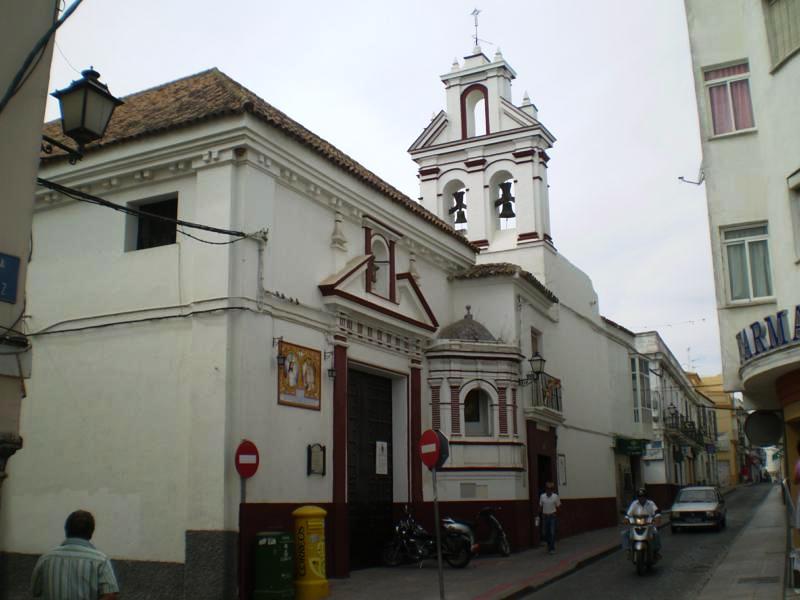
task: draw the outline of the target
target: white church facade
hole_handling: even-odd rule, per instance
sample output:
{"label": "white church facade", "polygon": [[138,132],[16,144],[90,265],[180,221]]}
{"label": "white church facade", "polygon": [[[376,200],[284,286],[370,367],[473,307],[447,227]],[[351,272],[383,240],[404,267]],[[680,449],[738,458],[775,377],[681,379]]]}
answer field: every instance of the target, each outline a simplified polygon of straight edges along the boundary
{"label": "white church facade", "polygon": [[[291,510],[310,503],[326,508],[327,575],[341,576],[372,563],[402,505],[411,505],[422,522],[432,526],[432,480],[418,457],[417,442],[424,429],[439,429],[450,439],[450,458],[438,475],[442,513],[471,519],[486,502],[503,507],[500,516],[516,551],[539,542],[533,516],[543,483],[554,480],[564,503],[560,526],[563,535],[616,523],[618,508],[644,479],[644,468],[631,450],[653,439],[651,399],[630,367],[637,353],[634,333],[602,317],[590,279],[558,252],[549,223],[547,165],[554,140],[527,97],[518,107],[511,101],[513,70],[499,54],[490,59],[478,49],[444,75],[447,109],[435,117],[409,150],[419,167],[422,201],[416,202],[216,69],[131,95],[115,113],[105,137],[76,166],[56,157],[42,162],[41,178],[143,213],[114,211],[47,189],[37,195],[28,283],[27,330],[33,342],[33,371],[20,419],[24,445],[9,462],[0,505],[0,566],[20,598],[35,557],[57,541],[66,513],[79,507],[92,511],[98,521],[96,544],[111,555],[124,588],[178,598],[245,598],[252,587],[252,545],[256,531],[291,528]],[[260,448],[260,467],[242,491],[233,453],[244,438]],[[533,381],[527,360],[537,353],[546,359],[544,372]],[[236,236],[189,228],[175,219],[245,234]]]}

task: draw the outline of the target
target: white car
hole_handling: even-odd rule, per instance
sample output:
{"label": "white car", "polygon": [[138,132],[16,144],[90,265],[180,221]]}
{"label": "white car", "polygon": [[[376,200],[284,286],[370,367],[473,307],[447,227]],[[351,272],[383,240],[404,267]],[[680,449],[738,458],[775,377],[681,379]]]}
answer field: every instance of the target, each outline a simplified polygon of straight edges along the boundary
{"label": "white car", "polygon": [[726,511],[725,501],[717,488],[710,486],[689,486],[680,490],[671,509],[671,530],[674,534],[678,529],[694,527],[710,527],[720,531],[726,524]]}

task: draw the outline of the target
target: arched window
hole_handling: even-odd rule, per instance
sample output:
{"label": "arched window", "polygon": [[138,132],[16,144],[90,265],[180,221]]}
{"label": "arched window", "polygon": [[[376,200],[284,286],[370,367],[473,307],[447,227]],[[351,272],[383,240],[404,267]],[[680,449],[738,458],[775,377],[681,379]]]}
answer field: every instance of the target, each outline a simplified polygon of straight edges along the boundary
{"label": "arched window", "polygon": [[[486,87],[480,84],[474,84],[465,89],[461,96],[462,126],[462,138],[466,138],[490,134],[488,112],[488,100]],[[480,115],[477,113],[480,106]]]}
{"label": "arched window", "polygon": [[373,260],[370,270],[370,275],[372,279],[371,289],[373,293],[388,298],[390,294],[390,279],[389,250],[387,245],[381,237],[373,236],[371,247],[371,252],[373,256]]}
{"label": "arched window", "polygon": [[487,436],[491,435],[491,411],[490,413],[491,400],[489,394],[484,390],[480,388],[475,388],[468,392],[464,401],[464,412],[465,434],[468,436]]}
{"label": "arched window", "polygon": [[497,230],[516,229],[516,218],[517,206],[514,180],[511,174],[506,171],[501,171],[492,176],[490,185],[493,214],[495,215],[495,226]]}
{"label": "arched window", "polygon": [[466,232],[468,228],[467,212],[468,190],[460,180],[455,180],[448,183],[445,187],[443,193],[443,218],[457,230]]}

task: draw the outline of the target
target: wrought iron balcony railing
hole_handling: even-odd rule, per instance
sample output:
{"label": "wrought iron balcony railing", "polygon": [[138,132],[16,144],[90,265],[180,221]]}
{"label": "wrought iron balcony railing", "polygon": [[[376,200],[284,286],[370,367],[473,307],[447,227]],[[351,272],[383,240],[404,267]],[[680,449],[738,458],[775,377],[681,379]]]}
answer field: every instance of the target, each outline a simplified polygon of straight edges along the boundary
{"label": "wrought iron balcony railing", "polygon": [[532,394],[532,408],[545,408],[560,413],[562,412],[561,380],[546,373],[542,373],[539,377],[537,381],[534,382]]}

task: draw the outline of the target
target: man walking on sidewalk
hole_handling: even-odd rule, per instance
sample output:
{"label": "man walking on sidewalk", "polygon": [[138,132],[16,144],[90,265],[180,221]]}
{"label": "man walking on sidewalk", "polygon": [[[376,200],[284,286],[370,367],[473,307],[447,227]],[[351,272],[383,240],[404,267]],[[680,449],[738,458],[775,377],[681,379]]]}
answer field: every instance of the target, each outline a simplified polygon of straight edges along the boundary
{"label": "man walking on sidewalk", "polygon": [[555,549],[556,525],[557,521],[557,510],[561,504],[559,497],[554,491],[554,486],[553,482],[547,482],[545,486],[545,493],[541,494],[539,501],[539,507],[543,520],[544,536],[547,543],[549,554],[555,554]]}
{"label": "man walking on sidewalk", "polygon": [[34,597],[46,600],[117,600],[119,588],[111,564],[106,555],[96,549],[90,541],[95,529],[93,514],[79,509],[69,515],[65,524],[66,539],[61,545],[40,557],[33,571],[31,590]]}

